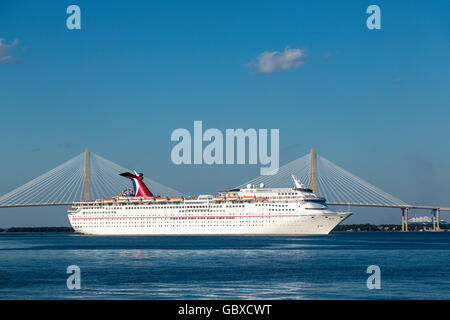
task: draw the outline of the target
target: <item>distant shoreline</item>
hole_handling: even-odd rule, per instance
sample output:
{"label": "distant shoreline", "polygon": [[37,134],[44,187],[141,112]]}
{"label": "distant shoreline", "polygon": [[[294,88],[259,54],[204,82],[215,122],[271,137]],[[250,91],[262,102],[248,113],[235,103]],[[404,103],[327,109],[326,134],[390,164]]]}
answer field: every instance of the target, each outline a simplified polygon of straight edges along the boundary
{"label": "distant shoreline", "polygon": [[[401,225],[389,224],[384,225],[362,224],[353,224],[349,225],[339,225],[331,232],[401,232]],[[57,233],[59,232],[74,233],[74,229],[71,227],[12,227],[8,228],[0,228],[0,233]],[[432,231],[432,224],[408,224],[408,231],[413,232],[427,232]],[[440,228],[442,232],[450,232],[450,224],[441,224]]]}
{"label": "distant shoreline", "polygon": [[[391,224],[376,225],[370,224],[351,224],[347,225],[338,225],[331,231],[336,232],[402,232],[401,225]],[[433,231],[433,227],[431,223],[426,224],[418,223],[408,223],[408,231],[413,232],[428,232]],[[450,224],[446,224],[440,223],[440,230],[443,232],[450,232]]]}
{"label": "distant shoreline", "polygon": [[65,232],[74,232],[74,229],[71,227],[11,227],[9,228],[0,228],[0,233],[17,233],[21,232],[38,233],[44,233]]}

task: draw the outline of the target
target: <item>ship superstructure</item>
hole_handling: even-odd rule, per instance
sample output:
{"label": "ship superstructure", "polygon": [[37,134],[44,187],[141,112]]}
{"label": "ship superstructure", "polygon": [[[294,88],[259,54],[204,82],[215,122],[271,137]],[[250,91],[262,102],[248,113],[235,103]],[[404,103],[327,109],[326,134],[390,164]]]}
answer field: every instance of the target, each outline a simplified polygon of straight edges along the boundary
{"label": "ship superstructure", "polygon": [[71,224],[76,232],[85,234],[108,235],[298,235],[327,234],[352,213],[346,212],[335,212],[329,209],[324,198],[318,197],[308,188],[303,185],[293,176],[294,188],[268,188],[263,185],[247,185],[246,188],[221,191],[216,195],[200,195],[196,198],[172,197],[155,197],[144,183],[142,174],[124,173],[120,175],[132,179],[134,192],[109,199],[74,203],[68,215]]}

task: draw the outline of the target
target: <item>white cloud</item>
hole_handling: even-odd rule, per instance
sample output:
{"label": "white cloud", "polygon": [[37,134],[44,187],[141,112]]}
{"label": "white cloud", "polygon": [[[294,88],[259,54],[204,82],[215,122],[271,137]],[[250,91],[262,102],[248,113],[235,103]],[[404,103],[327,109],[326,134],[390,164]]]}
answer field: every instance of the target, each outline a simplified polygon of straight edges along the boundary
{"label": "white cloud", "polygon": [[19,60],[13,57],[11,54],[12,49],[18,45],[19,41],[20,40],[16,39],[10,44],[5,44],[3,43],[4,39],[0,38],[0,63],[5,64],[14,64],[18,62]]}
{"label": "white cloud", "polygon": [[300,49],[293,49],[286,47],[283,52],[273,51],[266,51],[260,54],[257,58],[255,62],[249,63],[249,66],[257,70],[257,72],[264,73],[271,73],[278,70],[286,70],[300,67],[303,63],[303,60],[305,56],[304,50]]}

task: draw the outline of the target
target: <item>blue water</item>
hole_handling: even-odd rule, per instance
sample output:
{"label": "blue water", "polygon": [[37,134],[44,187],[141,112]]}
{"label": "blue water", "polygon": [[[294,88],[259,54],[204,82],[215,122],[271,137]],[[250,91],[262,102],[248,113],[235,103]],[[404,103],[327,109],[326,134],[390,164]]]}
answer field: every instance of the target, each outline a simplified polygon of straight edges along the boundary
{"label": "blue water", "polygon": [[[50,233],[2,233],[0,237],[0,299],[450,299],[450,233],[334,233],[327,236],[269,237],[113,237]],[[70,265],[78,265],[81,271],[81,290],[68,290],[66,283],[67,277],[66,268]],[[369,265],[378,265],[381,270],[381,289],[368,290],[366,283],[368,276],[366,270]]]}

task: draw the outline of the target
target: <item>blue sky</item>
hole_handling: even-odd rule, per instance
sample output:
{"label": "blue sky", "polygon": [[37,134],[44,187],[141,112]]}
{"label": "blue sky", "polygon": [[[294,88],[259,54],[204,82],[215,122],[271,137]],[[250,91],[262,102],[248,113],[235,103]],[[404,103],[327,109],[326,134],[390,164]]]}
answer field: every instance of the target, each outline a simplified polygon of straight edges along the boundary
{"label": "blue sky", "polygon": [[[202,120],[205,128],[280,128],[280,160],[282,164],[305,154],[313,147],[326,158],[407,202],[450,205],[450,149],[448,124],[450,120],[449,60],[450,46],[450,3],[446,1],[245,1],[126,1],[121,2],[99,1],[3,1],[0,5],[0,36],[5,44],[13,44],[6,54],[14,58],[14,63],[0,63],[0,101],[1,167],[0,194],[5,193],[83,151],[84,146],[89,145],[92,151],[124,166],[138,169],[154,179],[189,194],[208,193],[244,182],[259,174],[259,166],[174,166],[170,160],[170,133],[177,128],[192,129],[194,120]],[[65,214],[54,209],[1,209],[0,225],[60,225],[68,223]],[[286,47],[302,50],[301,67],[261,74],[249,66],[263,52],[282,52]],[[67,30],[66,25],[66,7],[76,3],[81,9],[81,30]],[[368,30],[366,9],[371,3],[381,7],[381,30]],[[361,215],[361,220],[373,222],[398,222],[401,214],[376,213]]]}

